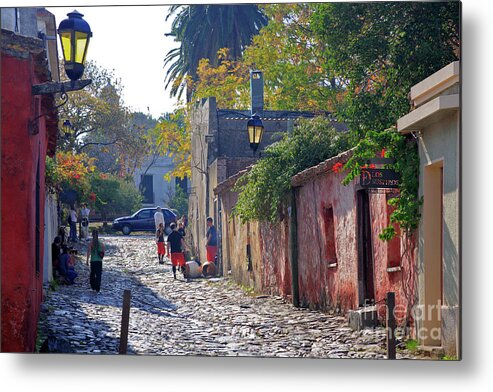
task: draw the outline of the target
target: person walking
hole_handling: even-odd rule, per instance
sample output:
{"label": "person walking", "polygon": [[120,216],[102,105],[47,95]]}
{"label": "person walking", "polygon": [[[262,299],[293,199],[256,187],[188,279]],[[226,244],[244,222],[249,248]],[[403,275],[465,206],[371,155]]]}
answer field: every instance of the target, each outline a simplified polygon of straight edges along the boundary
{"label": "person walking", "polygon": [[185,246],[184,240],[180,233],[177,230],[176,222],[175,224],[174,222],[169,225],[172,231],[168,236],[167,240],[168,244],[168,254],[171,260],[174,279],[176,279],[176,270],[178,266],[182,272],[185,276],[186,269],[185,256],[184,258],[183,250]]}
{"label": "person walking", "polygon": [[71,205],[71,208],[69,213],[70,219],[69,217],[70,228],[70,232],[69,237],[70,241],[75,242],[77,242],[77,231],[76,227],[77,219],[77,214],[75,210],[74,205]]}
{"label": "person walking", "polygon": [[164,257],[166,253],[165,249],[164,232],[164,227],[163,223],[159,223],[159,226],[157,231],[156,232],[156,241],[157,245],[158,257],[159,264],[164,264]]}
{"label": "person walking", "polygon": [[209,217],[207,219],[207,225],[208,229],[206,235],[206,255],[207,261],[211,262],[215,262],[215,258],[217,253],[217,232],[215,227],[213,223],[213,218]]}
{"label": "person walking", "polygon": [[164,228],[165,224],[164,215],[163,216],[162,210],[160,206],[158,206],[154,215],[155,227],[156,231],[158,230],[160,222],[161,223],[162,223]]}
{"label": "person walking", "polygon": [[89,244],[87,252],[86,264],[89,265],[89,259],[90,261],[90,283],[91,289],[96,291],[98,294],[100,291],[102,272],[102,262],[104,255],[105,247],[103,242],[99,241],[98,234],[98,230],[94,229],[92,232],[92,240]]}
{"label": "person walking", "polygon": [[88,208],[86,203],[83,203],[81,207],[81,218],[82,236],[85,241],[87,241],[88,237],[89,221],[89,217],[90,209]]}

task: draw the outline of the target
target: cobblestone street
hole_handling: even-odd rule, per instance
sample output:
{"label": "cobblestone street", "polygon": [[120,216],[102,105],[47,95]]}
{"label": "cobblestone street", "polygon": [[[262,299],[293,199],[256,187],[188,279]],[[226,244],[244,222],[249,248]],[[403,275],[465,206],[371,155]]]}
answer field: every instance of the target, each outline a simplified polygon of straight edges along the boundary
{"label": "cobblestone street", "polygon": [[[130,289],[132,293],[128,342],[129,354],[150,355],[258,356],[273,357],[354,358],[385,358],[385,329],[355,331],[348,329],[346,317],[297,308],[281,297],[248,295],[243,289],[227,278],[194,279],[187,283],[178,272],[176,281],[173,277],[170,264],[158,265],[153,236],[133,235],[128,237],[109,236],[102,238],[107,248],[103,266],[102,288],[100,294],[96,294],[90,290],[88,281],[89,269],[85,264],[84,247],[79,246],[79,260],[76,266],[79,275],[74,286],[60,286],[54,291],[49,290],[43,306],[39,330],[40,339],[52,334],[66,339],[78,353],[95,353],[114,354],[118,352],[122,307],[123,289]],[[408,351],[399,349],[396,358],[419,358]]]}

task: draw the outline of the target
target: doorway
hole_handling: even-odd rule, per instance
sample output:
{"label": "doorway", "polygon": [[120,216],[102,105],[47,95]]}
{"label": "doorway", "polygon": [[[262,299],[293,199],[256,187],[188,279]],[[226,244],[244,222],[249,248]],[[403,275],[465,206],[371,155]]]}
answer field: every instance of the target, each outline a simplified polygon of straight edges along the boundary
{"label": "doorway", "polygon": [[365,306],[373,304],[375,299],[374,294],[374,279],[373,256],[373,252],[371,234],[371,222],[369,196],[367,190],[361,190],[357,192],[357,227],[358,249],[358,290],[359,306]]}
{"label": "doorway", "polygon": [[424,294],[424,307],[421,312],[423,320],[422,325],[422,344],[426,346],[441,346],[441,306],[443,302],[443,160],[424,167],[424,192],[423,215],[423,238]]}

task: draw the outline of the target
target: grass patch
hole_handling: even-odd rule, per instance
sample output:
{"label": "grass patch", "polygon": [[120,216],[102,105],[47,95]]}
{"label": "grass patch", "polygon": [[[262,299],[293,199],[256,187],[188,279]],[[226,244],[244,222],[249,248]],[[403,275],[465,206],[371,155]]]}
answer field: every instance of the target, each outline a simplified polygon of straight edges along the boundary
{"label": "grass patch", "polygon": [[49,286],[48,290],[52,292],[57,291],[58,287],[59,287],[59,283],[58,283],[57,279],[53,279],[49,282]]}
{"label": "grass patch", "polygon": [[459,359],[455,356],[449,356],[445,355],[441,357],[440,360],[452,361],[456,361]]}
{"label": "grass patch", "polygon": [[406,349],[410,351],[414,351],[417,350],[418,346],[418,341],[416,340],[410,339],[405,342],[406,346]]}
{"label": "grass patch", "polygon": [[239,285],[239,286],[246,295],[250,296],[254,296],[255,294],[254,287],[250,286],[242,285],[243,284]]}

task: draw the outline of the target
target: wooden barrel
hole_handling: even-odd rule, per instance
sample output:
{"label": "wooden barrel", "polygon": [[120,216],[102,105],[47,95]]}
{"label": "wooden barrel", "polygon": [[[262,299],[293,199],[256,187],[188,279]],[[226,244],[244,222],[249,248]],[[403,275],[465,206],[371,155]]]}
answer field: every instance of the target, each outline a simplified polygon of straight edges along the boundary
{"label": "wooden barrel", "polygon": [[194,261],[188,261],[186,264],[186,272],[185,277],[188,278],[196,278],[202,275],[202,267],[198,265],[198,263]]}
{"label": "wooden barrel", "polygon": [[212,262],[204,262],[202,266],[202,272],[205,277],[215,276],[216,272],[216,265]]}

